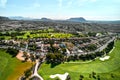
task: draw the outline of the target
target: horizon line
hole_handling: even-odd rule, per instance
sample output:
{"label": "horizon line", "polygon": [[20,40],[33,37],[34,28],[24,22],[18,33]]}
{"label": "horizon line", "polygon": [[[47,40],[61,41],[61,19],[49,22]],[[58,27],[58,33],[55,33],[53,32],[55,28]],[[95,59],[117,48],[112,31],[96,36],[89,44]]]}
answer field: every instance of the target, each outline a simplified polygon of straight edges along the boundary
{"label": "horizon line", "polygon": [[[85,20],[92,21],[119,21],[120,19],[104,19],[106,18],[102,19],[98,18],[96,19],[93,17],[90,18],[92,19],[85,17],[83,17],[79,16],[81,17],[75,16],[68,17],[64,18],[60,18],[50,17],[43,17],[45,16],[41,17],[37,17],[27,16],[3,16],[6,17],[10,17],[8,18],[13,17],[20,17],[34,19],[40,19],[45,18],[53,20],[66,20],[72,18],[84,18]],[[94,18],[94,19],[93,20],[93,18]]]}

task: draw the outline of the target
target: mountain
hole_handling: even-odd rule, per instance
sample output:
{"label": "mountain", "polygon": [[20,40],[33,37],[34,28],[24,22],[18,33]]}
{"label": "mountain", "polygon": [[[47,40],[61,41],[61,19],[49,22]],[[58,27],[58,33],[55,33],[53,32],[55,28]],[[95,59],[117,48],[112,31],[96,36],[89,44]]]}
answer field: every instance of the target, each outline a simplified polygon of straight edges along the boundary
{"label": "mountain", "polygon": [[78,22],[86,22],[86,20],[82,17],[75,18],[71,18],[66,20],[54,20],[47,18],[44,17],[40,19],[38,18],[34,19],[36,18],[23,17],[19,16],[13,16],[8,18],[11,18],[9,19],[16,20],[27,20],[40,21],[65,21]]}
{"label": "mountain", "polygon": [[0,20],[9,20],[9,18],[8,17],[0,16]]}
{"label": "mountain", "polygon": [[38,18],[34,19],[34,18],[23,17],[19,16],[13,16],[8,18],[11,18],[9,19],[16,20],[27,20],[40,21],[65,21],[78,22],[86,22],[86,20],[82,17],[76,18],[72,18],[65,20],[54,20],[47,18],[44,17],[40,19]]}
{"label": "mountain", "polygon": [[32,20],[32,18],[25,17],[17,16],[13,16],[9,17],[10,19],[15,20]]}
{"label": "mountain", "polygon": [[42,18],[39,20],[46,21],[51,21],[51,19],[46,18]]}
{"label": "mountain", "polygon": [[79,17],[77,18],[73,18],[67,19],[67,21],[78,22],[86,22],[86,21],[83,17]]}
{"label": "mountain", "polygon": [[11,18],[9,19],[16,20],[27,20],[40,21],[51,21],[51,19],[45,18],[40,18],[42,19],[36,18],[37,19],[33,18],[25,17],[17,16],[8,17]]}

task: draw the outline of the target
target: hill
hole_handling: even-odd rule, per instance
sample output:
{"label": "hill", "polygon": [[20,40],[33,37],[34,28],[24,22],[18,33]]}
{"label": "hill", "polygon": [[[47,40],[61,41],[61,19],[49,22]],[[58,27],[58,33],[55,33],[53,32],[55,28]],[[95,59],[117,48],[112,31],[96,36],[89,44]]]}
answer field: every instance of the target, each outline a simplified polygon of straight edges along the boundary
{"label": "hill", "polygon": [[3,20],[9,20],[9,18],[8,17],[0,16],[0,20],[2,21]]}
{"label": "hill", "polygon": [[19,16],[12,16],[10,17],[9,18],[9,19],[14,20],[34,20],[32,18]]}
{"label": "hill", "polygon": [[68,21],[79,22],[86,22],[86,20],[82,17],[78,17],[80,18],[72,18],[66,20]]}

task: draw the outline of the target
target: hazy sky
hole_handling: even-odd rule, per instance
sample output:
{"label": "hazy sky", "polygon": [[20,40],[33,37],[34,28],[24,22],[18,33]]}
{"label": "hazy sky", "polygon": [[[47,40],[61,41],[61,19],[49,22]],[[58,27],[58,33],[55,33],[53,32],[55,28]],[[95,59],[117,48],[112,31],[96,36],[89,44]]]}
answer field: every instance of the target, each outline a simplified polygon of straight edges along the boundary
{"label": "hazy sky", "polygon": [[0,15],[3,16],[20,16],[27,17],[38,18],[45,17],[55,19],[66,19],[72,17],[84,17],[85,19],[92,20],[120,20],[120,0],[0,0]]}

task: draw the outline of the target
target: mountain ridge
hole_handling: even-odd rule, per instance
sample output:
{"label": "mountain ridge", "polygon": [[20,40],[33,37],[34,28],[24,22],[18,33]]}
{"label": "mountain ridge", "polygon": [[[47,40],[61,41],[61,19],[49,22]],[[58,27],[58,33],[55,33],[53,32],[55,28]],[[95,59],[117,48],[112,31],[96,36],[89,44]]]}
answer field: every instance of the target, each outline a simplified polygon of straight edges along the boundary
{"label": "mountain ridge", "polygon": [[37,21],[35,20],[42,21],[65,21],[78,22],[85,22],[86,20],[82,17],[77,17],[73,18],[75,17],[63,20],[55,20],[48,18],[44,17],[40,18],[32,18],[19,16],[12,16],[8,18],[11,18],[9,19],[16,20],[33,20]]}

